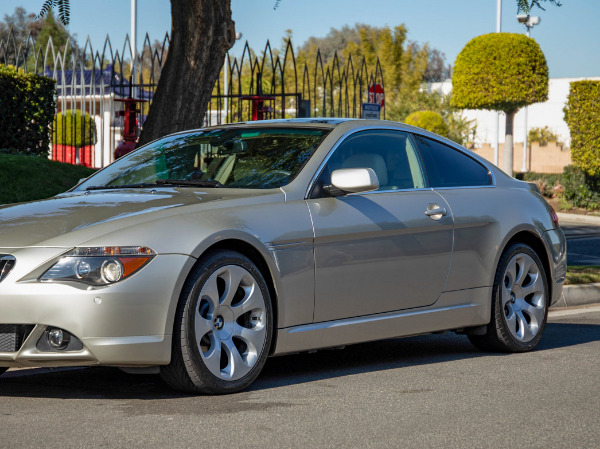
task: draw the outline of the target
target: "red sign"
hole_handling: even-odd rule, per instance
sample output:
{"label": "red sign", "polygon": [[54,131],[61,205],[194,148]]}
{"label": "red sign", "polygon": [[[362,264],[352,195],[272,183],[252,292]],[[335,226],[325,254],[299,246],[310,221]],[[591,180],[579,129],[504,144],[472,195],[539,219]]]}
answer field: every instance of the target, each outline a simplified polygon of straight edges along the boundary
{"label": "red sign", "polygon": [[368,103],[376,103],[383,107],[384,105],[384,96],[385,98],[383,86],[378,83],[377,84],[369,86],[368,95]]}

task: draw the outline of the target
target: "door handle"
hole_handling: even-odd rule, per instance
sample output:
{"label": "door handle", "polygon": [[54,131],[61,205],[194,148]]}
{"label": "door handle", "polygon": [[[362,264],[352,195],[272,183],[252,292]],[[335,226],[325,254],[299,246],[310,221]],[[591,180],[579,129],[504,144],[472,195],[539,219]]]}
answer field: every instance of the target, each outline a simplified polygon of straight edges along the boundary
{"label": "door handle", "polygon": [[435,204],[430,204],[425,212],[425,216],[426,215],[432,219],[438,221],[436,220],[441,220],[443,216],[447,215],[447,213],[446,209]]}

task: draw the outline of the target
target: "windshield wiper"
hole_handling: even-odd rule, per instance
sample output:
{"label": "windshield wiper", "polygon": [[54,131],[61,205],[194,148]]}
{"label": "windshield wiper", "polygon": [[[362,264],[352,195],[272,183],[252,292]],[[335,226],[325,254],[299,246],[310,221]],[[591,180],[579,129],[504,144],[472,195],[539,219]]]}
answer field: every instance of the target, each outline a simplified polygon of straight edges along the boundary
{"label": "windshield wiper", "polygon": [[204,187],[224,187],[224,185],[217,181],[213,180],[166,180],[160,179],[153,183],[144,183],[120,185],[94,186],[87,187],[86,190],[122,189],[141,188],[148,188],[166,186],[181,186]]}
{"label": "windshield wiper", "polygon": [[154,187],[158,184],[152,183],[139,183],[137,184],[116,185],[96,186],[91,186],[86,188],[86,190],[94,190],[115,189],[139,188],[145,188]]}
{"label": "windshield wiper", "polygon": [[160,179],[156,181],[156,185],[175,186],[182,186],[205,187],[224,187],[224,185],[218,181],[214,180],[171,180],[173,179],[167,180]]}

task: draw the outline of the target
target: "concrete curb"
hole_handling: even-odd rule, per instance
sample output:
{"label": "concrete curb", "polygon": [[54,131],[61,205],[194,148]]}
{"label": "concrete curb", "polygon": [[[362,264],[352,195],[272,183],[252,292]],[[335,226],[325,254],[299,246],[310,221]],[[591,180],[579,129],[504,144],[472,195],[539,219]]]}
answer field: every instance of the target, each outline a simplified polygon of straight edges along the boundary
{"label": "concrete curb", "polygon": [[560,222],[564,221],[567,222],[575,222],[585,224],[600,225],[600,216],[577,214],[561,213],[557,213]]}
{"label": "concrete curb", "polygon": [[586,305],[597,303],[600,303],[600,283],[589,283],[591,284],[571,285],[564,286],[562,295],[559,301],[550,308],[552,309],[566,307],[570,307]]}

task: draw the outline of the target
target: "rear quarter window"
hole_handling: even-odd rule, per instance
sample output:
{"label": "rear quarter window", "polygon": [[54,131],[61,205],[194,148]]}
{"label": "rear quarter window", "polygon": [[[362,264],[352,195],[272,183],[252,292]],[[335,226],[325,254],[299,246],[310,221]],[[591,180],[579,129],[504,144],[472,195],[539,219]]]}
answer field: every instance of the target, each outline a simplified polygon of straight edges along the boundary
{"label": "rear quarter window", "polygon": [[419,150],[422,156],[429,181],[430,187],[457,187],[486,186],[491,185],[492,181],[488,169],[475,160],[463,153],[449,146],[435,140],[418,135],[414,135]]}

